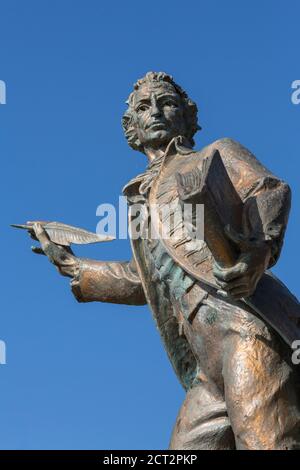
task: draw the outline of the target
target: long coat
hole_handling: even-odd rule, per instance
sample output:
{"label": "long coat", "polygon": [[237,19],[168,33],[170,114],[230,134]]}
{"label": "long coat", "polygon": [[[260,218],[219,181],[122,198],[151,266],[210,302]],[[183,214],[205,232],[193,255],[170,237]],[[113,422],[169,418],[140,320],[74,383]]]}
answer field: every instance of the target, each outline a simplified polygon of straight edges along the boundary
{"label": "long coat", "polygon": [[[192,240],[184,230],[183,219],[177,229],[183,228],[182,237],[160,238],[154,242],[140,238],[131,240],[133,255],[131,262],[102,262],[82,260],[78,276],[72,280],[72,289],[77,299],[82,302],[99,301],[138,305],[149,304],[173,366],[184,387],[188,389],[197,373],[197,365],[194,360],[188,339],[181,328],[185,321],[197,314],[197,309],[205,296],[218,297],[216,293],[217,287],[212,273],[213,255],[203,241]],[[280,254],[289,213],[291,196],[289,187],[259,163],[251,153],[239,144],[230,139],[220,139],[200,151],[195,151],[185,145],[181,138],[175,138],[169,145],[165,154],[157,168],[135,178],[125,186],[124,193],[128,198],[129,206],[137,202],[160,207],[171,202],[175,208],[180,207],[176,173],[185,173],[195,168],[201,171],[203,160],[214,150],[218,150],[231,180],[243,203],[243,229],[249,235],[253,233],[258,234],[271,244],[272,255],[269,268],[275,264]],[[247,310],[260,318],[274,329],[290,346],[294,340],[300,339],[300,304],[283,283],[276,278],[270,271],[266,271],[260,280],[253,295],[245,303],[228,300],[227,305]],[[169,290],[166,290],[166,279],[170,281]],[[157,216],[158,224],[163,223]]]}

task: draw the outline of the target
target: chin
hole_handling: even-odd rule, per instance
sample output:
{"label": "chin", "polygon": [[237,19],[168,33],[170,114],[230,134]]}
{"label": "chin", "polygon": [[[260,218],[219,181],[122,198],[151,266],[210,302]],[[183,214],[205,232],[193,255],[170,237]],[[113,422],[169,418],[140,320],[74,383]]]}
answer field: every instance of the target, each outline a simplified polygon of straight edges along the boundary
{"label": "chin", "polygon": [[168,144],[173,137],[174,136],[167,131],[163,130],[156,130],[158,131],[154,131],[149,135],[147,140],[149,144],[151,144],[157,146]]}

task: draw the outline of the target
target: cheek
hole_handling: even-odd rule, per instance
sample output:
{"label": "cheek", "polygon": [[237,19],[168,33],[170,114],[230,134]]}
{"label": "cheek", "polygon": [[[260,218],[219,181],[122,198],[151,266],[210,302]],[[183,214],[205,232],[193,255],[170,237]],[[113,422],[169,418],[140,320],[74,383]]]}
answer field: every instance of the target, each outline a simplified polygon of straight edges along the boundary
{"label": "cheek", "polygon": [[183,118],[183,114],[181,109],[176,108],[176,109],[169,108],[164,110],[165,117],[169,122],[175,124],[173,125],[177,125],[181,123]]}
{"label": "cheek", "polygon": [[147,131],[145,129],[146,123],[147,121],[146,116],[142,115],[144,116],[136,116],[134,120],[134,127],[138,137],[141,141],[144,141]]}
{"label": "cheek", "polygon": [[141,113],[143,114],[136,115],[134,120],[136,127],[142,130],[143,129],[144,129],[148,119],[148,113]]}

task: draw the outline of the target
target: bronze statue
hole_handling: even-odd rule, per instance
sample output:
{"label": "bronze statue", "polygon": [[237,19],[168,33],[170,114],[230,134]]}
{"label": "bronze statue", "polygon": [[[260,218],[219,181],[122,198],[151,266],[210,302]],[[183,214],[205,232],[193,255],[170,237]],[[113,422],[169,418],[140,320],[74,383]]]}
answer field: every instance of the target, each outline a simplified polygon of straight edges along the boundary
{"label": "bronze statue", "polygon": [[[300,449],[300,374],[292,359],[292,342],[300,337],[300,306],[297,300],[269,270],[279,258],[289,214],[291,197],[289,186],[276,177],[239,143],[227,138],[216,141],[200,151],[195,151],[193,137],[198,129],[196,105],[170,76],[164,73],[149,72],[134,85],[123,120],[123,126],[129,145],[147,156],[149,162],[146,172],[132,179],[123,190],[129,204],[129,219],[132,224],[131,207],[135,204],[147,209],[143,224],[152,217],[157,235],[131,238],[133,260],[126,262],[103,262],[77,258],[70,249],[52,242],[41,223],[33,223],[34,236],[40,241],[43,251],[63,275],[71,277],[72,291],[79,302],[99,301],[133,305],[149,304],[166,350],[175,372],[187,393],[178,415],[171,439],[169,449]],[[181,207],[186,202],[193,206],[204,201],[205,216],[204,240],[192,236],[193,218],[190,226],[185,226]],[[160,209],[171,204],[172,216],[179,220],[170,237],[160,236],[164,222]]]}

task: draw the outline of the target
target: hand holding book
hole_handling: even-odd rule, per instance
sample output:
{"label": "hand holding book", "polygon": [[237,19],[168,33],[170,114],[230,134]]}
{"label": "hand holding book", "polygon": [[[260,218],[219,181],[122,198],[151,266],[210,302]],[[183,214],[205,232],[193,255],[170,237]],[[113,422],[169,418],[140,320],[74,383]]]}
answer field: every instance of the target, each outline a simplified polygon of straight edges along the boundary
{"label": "hand holding book", "polygon": [[218,150],[215,150],[209,157],[204,160],[202,169],[196,168],[185,174],[177,174],[178,191],[182,203],[204,204],[204,238],[215,260],[214,273],[217,282],[220,287],[234,298],[238,299],[250,296],[254,291],[258,282],[268,265],[270,257],[270,247],[266,241],[253,238],[245,237],[242,232],[242,225],[243,203],[232,182],[229,177]]}

